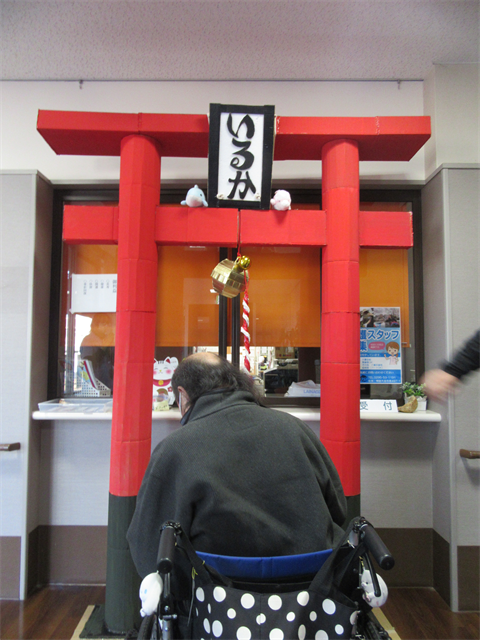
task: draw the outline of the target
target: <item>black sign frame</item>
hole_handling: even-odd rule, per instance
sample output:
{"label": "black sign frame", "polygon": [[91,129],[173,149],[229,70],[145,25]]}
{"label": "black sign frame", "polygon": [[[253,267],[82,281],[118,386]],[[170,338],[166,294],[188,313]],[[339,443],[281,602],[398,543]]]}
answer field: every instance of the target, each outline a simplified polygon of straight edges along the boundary
{"label": "black sign frame", "polygon": [[[275,107],[271,105],[258,106],[226,105],[214,103],[210,105],[209,153],[208,160],[208,198],[209,207],[247,209],[257,209],[266,210],[270,209],[275,127]],[[264,115],[262,170],[261,191],[261,198],[257,201],[239,199],[217,198],[218,190],[219,159],[221,113]]]}

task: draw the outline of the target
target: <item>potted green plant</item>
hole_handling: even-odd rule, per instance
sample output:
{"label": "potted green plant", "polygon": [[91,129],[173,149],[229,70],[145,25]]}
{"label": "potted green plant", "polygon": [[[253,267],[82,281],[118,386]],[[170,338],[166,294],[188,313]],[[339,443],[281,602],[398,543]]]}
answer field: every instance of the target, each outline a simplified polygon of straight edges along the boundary
{"label": "potted green plant", "polygon": [[424,384],[418,384],[414,382],[405,382],[402,386],[405,402],[407,402],[412,396],[416,397],[418,404],[418,410],[426,410],[427,400]]}

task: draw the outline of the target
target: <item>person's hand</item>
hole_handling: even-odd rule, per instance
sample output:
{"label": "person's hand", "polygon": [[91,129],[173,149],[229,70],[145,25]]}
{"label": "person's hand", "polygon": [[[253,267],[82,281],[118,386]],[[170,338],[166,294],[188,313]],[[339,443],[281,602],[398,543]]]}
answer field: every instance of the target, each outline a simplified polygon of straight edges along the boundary
{"label": "person's hand", "polygon": [[456,377],[440,369],[435,369],[426,372],[422,378],[421,383],[425,384],[425,392],[428,398],[440,401],[445,401],[447,398],[449,393],[454,392],[460,383],[460,380]]}

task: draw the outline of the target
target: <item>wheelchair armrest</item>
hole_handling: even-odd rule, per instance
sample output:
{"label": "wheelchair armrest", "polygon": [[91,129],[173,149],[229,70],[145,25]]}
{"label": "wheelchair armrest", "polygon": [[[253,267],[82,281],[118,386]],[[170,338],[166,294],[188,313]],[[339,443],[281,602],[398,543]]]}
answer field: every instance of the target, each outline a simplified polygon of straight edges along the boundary
{"label": "wheelchair armrest", "polygon": [[365,520],[360,527],[361,537],[367,549],[372,555],[380,567],[385,570],[389,570],[393,568],[395,564],[395,560],[385,545],[372,525]]}
{"label": "wheelchair armrest", "polygon": [[157,558],[157,569],[160,574],[169,574],[173,568],[173,559],[175,546],[176,534],[175,528],[168,523],[166,523],[163,528],[161,534],[159,548]]}

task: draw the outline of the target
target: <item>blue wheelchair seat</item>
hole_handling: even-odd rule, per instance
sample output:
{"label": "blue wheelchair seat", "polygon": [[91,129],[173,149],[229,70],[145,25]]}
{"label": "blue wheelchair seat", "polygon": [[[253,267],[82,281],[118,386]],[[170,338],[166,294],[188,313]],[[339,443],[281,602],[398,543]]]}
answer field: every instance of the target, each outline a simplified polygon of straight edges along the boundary
{"label": "blue wheelchair seat", "polygon": [[261,580],[267,580],[312,574],[316,573],[322,566],[333,550],[329,549],[322,551],[297,555],[265,557],[245,557],[225,556],[197,551],[197,555],[208,565],[220,573],[231,578]]}

